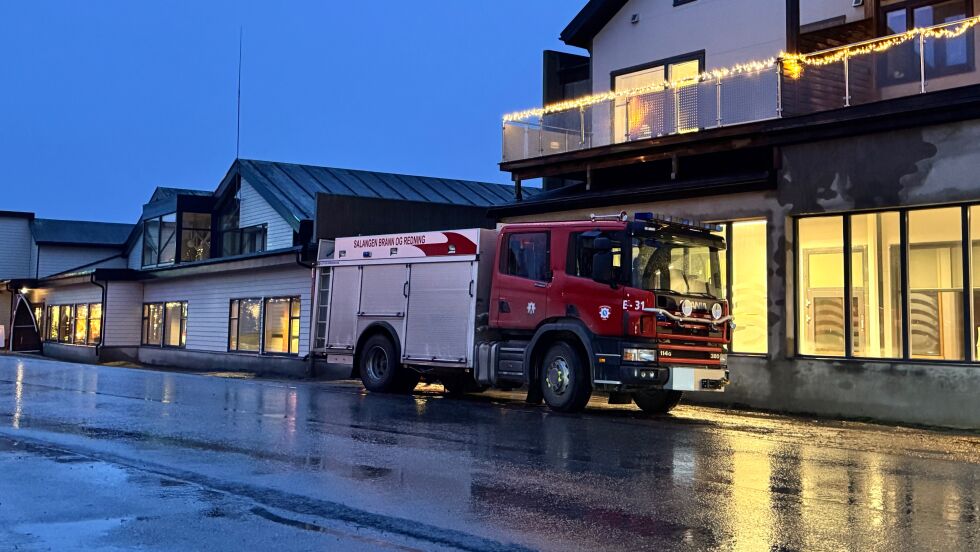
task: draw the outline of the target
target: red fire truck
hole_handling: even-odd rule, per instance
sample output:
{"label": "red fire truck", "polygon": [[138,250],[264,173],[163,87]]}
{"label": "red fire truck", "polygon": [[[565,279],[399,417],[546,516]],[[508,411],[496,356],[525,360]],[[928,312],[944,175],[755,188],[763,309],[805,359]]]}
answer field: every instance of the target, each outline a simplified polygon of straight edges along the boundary
{"label": "red fire truck", "polygon": [[666,413],[678,403],[682,392],[721,392],[728,383],[727,348],[734,325],[722,292],[720,256],[726,245],[714,226],[638,212],[632,221],[624,213],[582,221],[507,224],[496,230],[476,229],[342,238],[321,244],[318,265],[318,320],[314,350],[326,357],[327,363],[349,365],[372,392],[411,392],[422,378],[441,381],[449,391],[464,392],[494,387],[514,389],[525,385],[529,402],[545,401],[553,410],[568,412],[583,410],[594,391],[607,394],[611,403],[635,402],[646,413]]}

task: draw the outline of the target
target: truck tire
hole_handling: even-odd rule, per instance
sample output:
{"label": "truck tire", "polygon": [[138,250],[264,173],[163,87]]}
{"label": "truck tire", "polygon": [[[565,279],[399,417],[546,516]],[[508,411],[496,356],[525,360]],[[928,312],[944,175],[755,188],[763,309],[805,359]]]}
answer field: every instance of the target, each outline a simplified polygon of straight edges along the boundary
{"label": "truck tire", "polygon": [[387,336],[378,334],[369,337],[364,344],[361,352],[359,365],[362,382],[369,391],[384,393],[410,393],[418,383],[420,376],[417,372],[403,367],[399,361],[394,344]]}
{"label": "truck tire", "polygon": [[542,394],[545,401],[552,410],[559,412],[578,412],[584,409],[588,402],[592,392],[589,371],[579,352],[567,342],[559,341],[550,347],[544,357],[541,367],[540,381]]}
{"label": "truck tire", "polygon": [[682,396],[682,392],[670,390],[652,390],[639,393],[635,393],[632,398],[636,404],[644,413],[654,415],[660,415],[665,414],[672,410],[679,402]]}

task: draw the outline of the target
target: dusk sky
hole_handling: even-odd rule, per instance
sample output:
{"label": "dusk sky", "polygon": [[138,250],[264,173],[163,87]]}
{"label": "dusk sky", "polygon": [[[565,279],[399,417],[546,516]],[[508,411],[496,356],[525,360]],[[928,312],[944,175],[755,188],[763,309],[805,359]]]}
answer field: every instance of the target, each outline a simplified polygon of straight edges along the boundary
{"label": "dusk sky", "polygon": [[39,217],[134,222],[155,186],[214,189],[235,158],[236,90],[239,27],[244,25],[244,64],[242,88],[241,157],[499,182],[508,180],[496,167],[500,157],[500,114],[540,104],[542,49],[569,50],[556,37],[584,4],[584,0],[500,0],[481,2],[448,0],[349,2],[329,1],[88,1],[4,2],[0,7],[0,210],[34,211]]}

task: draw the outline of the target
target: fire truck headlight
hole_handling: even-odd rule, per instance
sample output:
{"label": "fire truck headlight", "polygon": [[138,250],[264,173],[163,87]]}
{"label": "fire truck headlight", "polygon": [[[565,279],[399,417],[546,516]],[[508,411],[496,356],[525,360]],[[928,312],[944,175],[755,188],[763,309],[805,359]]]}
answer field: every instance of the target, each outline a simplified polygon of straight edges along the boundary
{"label": "fire truck headlight", "polygon": [[714,303],[711,308],[711,313],[714,319],[717,320],[721,318],[723,313],[723,309],[720,303]]}
{"label": "fire truck headlight", "polygon": [[657,351],[653,349],[624,348],[622,357],[624,361],[635,362],[655,362],[657,359]]}
{"label": "fire truck headlight", "polygon": [[690,316],[693,312],[693,303],[689,300],[686,299],[681,302],[681,310],[682,314],[686,317]]}

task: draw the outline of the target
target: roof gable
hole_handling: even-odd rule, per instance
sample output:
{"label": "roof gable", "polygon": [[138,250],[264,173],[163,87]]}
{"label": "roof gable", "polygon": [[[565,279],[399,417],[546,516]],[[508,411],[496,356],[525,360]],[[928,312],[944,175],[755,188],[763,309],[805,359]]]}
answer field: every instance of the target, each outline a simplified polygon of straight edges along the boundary
{"label": "roof gable", "polygon": [[613,17],[627,4],[628,0],[590,0],[561,33],[559,38],[566,44],[587,49],[591,48],[592,40]]}
{"label": "roof gable", "polygon": [[[254,188],[281,216],[297,229],[300,221],[315,219],[316,194],[377,198],[467,206],[489,207],[510,202],[514,196],[514,186],[474,181],[441,178],[266,161],[239,159],[232,167],[215,194],[223,194],[237,173]],[[525,188],[525,194],[535,195],[536,189]]]}

